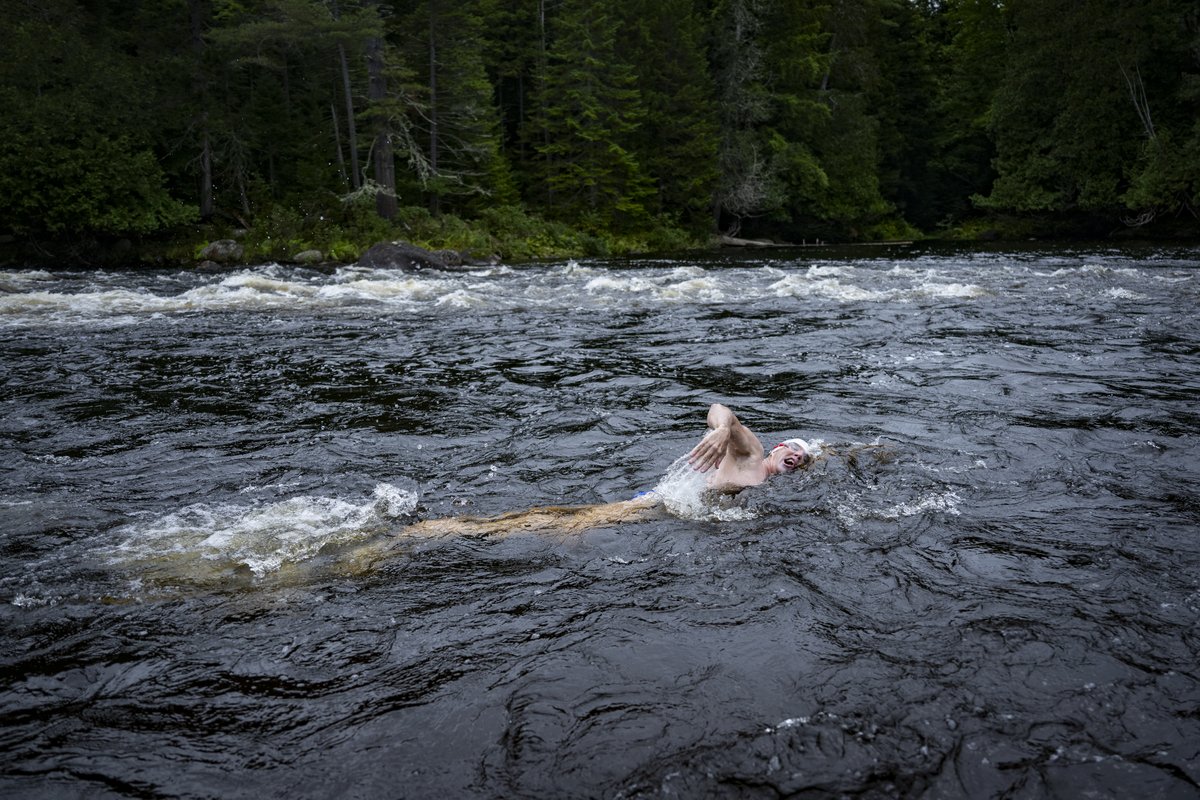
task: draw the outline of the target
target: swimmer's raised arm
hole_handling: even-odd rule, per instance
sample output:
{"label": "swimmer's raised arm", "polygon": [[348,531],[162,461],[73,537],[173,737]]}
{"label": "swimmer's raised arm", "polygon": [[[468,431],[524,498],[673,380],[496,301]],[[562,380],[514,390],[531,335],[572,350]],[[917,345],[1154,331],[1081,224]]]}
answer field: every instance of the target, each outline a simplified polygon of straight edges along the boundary
{"label": "swimmer's raised arm", "polygon": [[689,464],[699,472],[706,472],[711,469],[719,467],[727,456],[735,462],[758,461],[764,457],[764,451],[756,435],[743,425],[731,409],[719,403],[715,403],[710,406],[707,418],[707,423],[710,430],[701,441],[688,455]]}

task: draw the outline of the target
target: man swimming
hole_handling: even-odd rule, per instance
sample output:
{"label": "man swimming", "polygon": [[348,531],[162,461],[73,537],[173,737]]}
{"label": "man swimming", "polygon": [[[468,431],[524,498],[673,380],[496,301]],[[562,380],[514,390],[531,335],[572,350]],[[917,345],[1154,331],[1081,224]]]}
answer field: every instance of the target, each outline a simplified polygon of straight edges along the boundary
{"label": "man swimming", "polygon": [[688,463],[699,472],[704,473],[715,468],[715,472],[707,477],[706,483],[712,490],[728,493],[735,493],[747,487],[758,485],[774,475],[786,474],[809,465],[813,459],[810,446],[801,439],[788,439],[765,452],[757,436],[744,426],[728,407],[714,403],[709,408],[707,423],[710,430],[688,455]]}
{"label": "man swimming", "polygon": [[[757,436],[726,406],[713,403],[707,415],[708,433],[687,455],[687,462],[697,473],[708,473],[704,482],[709,490],[732,495],[745,488],[758,485],[775,475],[786,474],[808,466],[814,460],[810,446],[801,439],[789,439],[766,452]],[[457,517],[422,521],[406,527],[402,533],[414,536],[431,537],[454,535],[497,537],[523,532],[547,532],[567,534],[618,522],[645,520],[666,516],[663,498],[651,490],[626,501],[579,506],[547,506],[490,517]]]}

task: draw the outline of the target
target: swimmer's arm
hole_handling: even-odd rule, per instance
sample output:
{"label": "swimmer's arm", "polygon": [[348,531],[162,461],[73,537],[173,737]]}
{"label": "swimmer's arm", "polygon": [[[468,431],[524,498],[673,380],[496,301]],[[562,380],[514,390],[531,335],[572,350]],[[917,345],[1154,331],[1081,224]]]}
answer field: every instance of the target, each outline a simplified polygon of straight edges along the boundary
{"label": "swimmer's arm", "polygon": [[763,457],[762,446],[757,437],[745,426],[741,424],[734,412],[724,405],[715,403],[710,406],[707,419],[709,431],[701,441],[688,455],[689,464],[698,471],[705,472],[720,465],[727,454],[736,460],[754,459]]}

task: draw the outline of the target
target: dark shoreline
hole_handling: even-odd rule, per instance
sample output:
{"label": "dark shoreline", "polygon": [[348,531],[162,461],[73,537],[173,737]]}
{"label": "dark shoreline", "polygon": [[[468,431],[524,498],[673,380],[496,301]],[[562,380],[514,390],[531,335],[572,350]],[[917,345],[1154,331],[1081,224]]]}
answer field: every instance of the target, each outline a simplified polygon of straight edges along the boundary
{"label": "dark shoreline", "polygon": [[[593,258],[632,259],[691,253],[707,256],[750,251],[818,250],[896,248],[1024,249],[1031,247],[1200,247],[1200,226],[1173,226],[1152,231],[1121,229],[1106,236],[1086,235],[1056,236],[1001,236],[991,229],[973,237],[929,235],[925,237],[893,241],[844,241],[814,240],[789,242],[743,240],[738,244],[729,244],[714,236],[708,244],[681,250],[650,250],[639,252],[592,254],[566,252],[533,258],[498,258],[493,262],[512,265],[542,263],[570,258]],[[18,240],[12,237],[0,237],[0,269],[64,268],[93,269],[178,269],[220,272],[269,263],[317,269],[331,269],[355,263],[360,259],[322,259],[318,261],[305,261],[292,258],[247,257],[217,262],[193,256],[208,240],[200,238],[145,239],[136,241],[129,238],[105,239],[98,238],[48,241]],[[486,268],[487,264],[481,262],[476,268]]]}

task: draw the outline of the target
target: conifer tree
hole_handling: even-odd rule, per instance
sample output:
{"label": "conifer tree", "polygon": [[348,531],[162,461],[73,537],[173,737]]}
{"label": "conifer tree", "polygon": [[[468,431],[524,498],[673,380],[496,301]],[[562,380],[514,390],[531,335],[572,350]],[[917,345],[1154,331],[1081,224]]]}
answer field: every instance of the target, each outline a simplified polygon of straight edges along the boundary
{"label": "conifer tree", "polygon": [[619,56],[631,65],[646,113],[634,139],[637,159],[655,185],[654,211],[703,230],[711,229],[711,197],[717,181],[717,109],[704,46],[706,28],[693,0],[626,0],[619,6],[624,18],[618,49]]}
{"label": "conifer tree", "polygon": [[630,138],[645,115],[632,69],[618,58],[615,44],[619,23],[609,8],[580,0],[567,0],[553,26],[554,33],[541,100],[545,115],[535,132],[546,194],[543,203],[553,216],[584,221],[585,225],[599,229],[645,221],[644,203],[651,190],[630,147]]}
{"label": "conifer tree", "polygon": [[714,224],[720,229],[737,234],[743,217],[759,215],[781,202],[773,193],[774,181],[768,149],[761,133],[761,126],[769,117],[770,111],[760,35],[762,13],[767,0],[719,0],[713,14],[713,67],[719,113],[717,156],[718,174],[713,199]]}
{"label": "conifer tree", "polygon": [[[7,233],[29,236],[107,236],[151,233],[189,220],[196,212],[169,194],[155,148],[156,116],[148,68],[121,42],[120,10],[99,3],[92,11],[68,0],[49,0],[39,4],[38,12],[6,17],[0,40],[6,58],[0,60],[0,101],[6,110],[0,116],[0,223]],[[130,119],[144,119],[150,124],[128,125]]]}
{"label": "conifer tree", "polygon": [[526,129],[531,120],[538,118],[539,94],[545,67],[545,8],[547,0],[478,0],[479,16],[482,20],[480,49],[484,56],[486,70],[493,88],[499,117],[501,151],[513,169],[515,182],[528,184],[536,154],[532,134]]}
{"label": "conifer tree", "polygon": [[971,196],[988,193],[995,177],[993,163],[995,150],[989,127],[992,99],[1004,73],[1007,32],[1000,0],[946,0],[934,14],[938,46],[931,52],[931,66],[936,75],[937,86],[931,113],[933,117],[931,167],[939,182],[936,195],[927,201],[927,224],[954,223],[972,214]]}
{"label": "conifer tree", "polygon": [[824,7],[822,29],[827,35],[826,71],[820,82],[821,99],[829,112],[826,121],[813,135],[813,149],[824,176],[819,182],[810,182],[804,196],[804,205],[795,207],[795,213],[818,225],[851,238],[861,235],[863,229],[890,214],[894,209],[882,196],[880,186],[880,118],[876,104],[883,68],[874,49],[874,38],[884,29],[880,22],[880,6],[888,0],[834,0]]}
{"label": "conifer tree", "polygon": [[[328,7],[318,0],[258,0],[252,3],[221,0],[214,6],[213,25],[204,35],[216,73],[208,81],[221,95],[213,103],[224,115],[211,126],[213,168],[227,195],[235,190],[245,215],[252,214],[252,207],[281,202],[300,209],[318,204],[318,196],[346,191],[346,177],[356,187],[362,175],[353,172],[360,151],[356,121],[364,113],[362,97],[366,95],[366,43],[383,35],[380,20],[371,9],[345,1]],[[342,120],[349,135],[345,142],[340,141],[339,105],[348,108]],[[346,160],[334,156],[347,151],[352,174],[346,173]]]}
{"label": "conifer tree", "polygon": [[1200,7],[1191,0],[328,0],[23,0],[13,5],[0,32],[0,236],[125,236],[162,231],[196,216],[215,224],[299,226],[367,195],[386,218],[401,201],[468,216],[515,202],[597,232],[678,224],[793,240],[871,235],[903,217],[928,229],[986,213],[1086,224],[1094,234],[1152,223],[1194,231],[1200,198]]}
{"label": "conifer tree", "polygon": [[762,127],[769,154],[773,196],[779,198],[773,216],[789,239],[796,235],[790,230],[796,222],[802,239],[806,223],[829,220],[833,214],[829,190],[839,185],[836,177],[843,156],[848,152],[848,140],[835,132],[847,110],[845,98],[832,98],[837,89],[830,86],[832,36],[826,29],[829,6],[820,2],[777,0],[763,5],[761,45],[764,55],[769,114]]}
{"label": "conifer tree", "polygon": [[1127,90],[1128,110],[1136,114],[1144,136],[1137,161],[1130,170],[1130,186],[1121,199],[1132,213],[1123,218],[1127,224],[1141,226],[1157,220],[1181,220],[1194,225],[1200,218],[1200,7],[1193,3],[1173,0],[1158,14],[1126,14],[1118,66]]}
{"label": "conifer tree", "polygon": [[1196,101],[1177,103],[1185,69],[1196,66],[1185,33],[1188,7],[1195,21],[1195,4],[1174,3],[1128,4],[1113,0],[1088,0],[1084,2],[1019,0],[1004,4],[1009,35],[1006,70],[992,105],[991,131],[996,143],[998,176],[990,194],[976,198],[983,208],[1032,213],[1084,214],[1103,220],[1113,220],[1126,204],[1137,206],[1151,197],[1140,197],[1130,182],[1131,166],[1154,163],[1145,155],[1159,148],[1155,106],[1163,113],[1158,122],[1172,121],[1171,129],[1186,131],[1194,125]]}
{"label": "conifer tree", "polygon": [[440,212],[444,200],[452,211],[468,211],[491,205],[505,205],[517,202],[514,181],[500,148],[499,117],[493,101],[494,94],[484,66],[482,27],[484,22],[476,3],[465,0],[425,0],[406,17],[405,52],[410,63],[423,65],[416,73],[423,80],[425,101],[417,123],[430,174],[424,185],[431,211]]}

